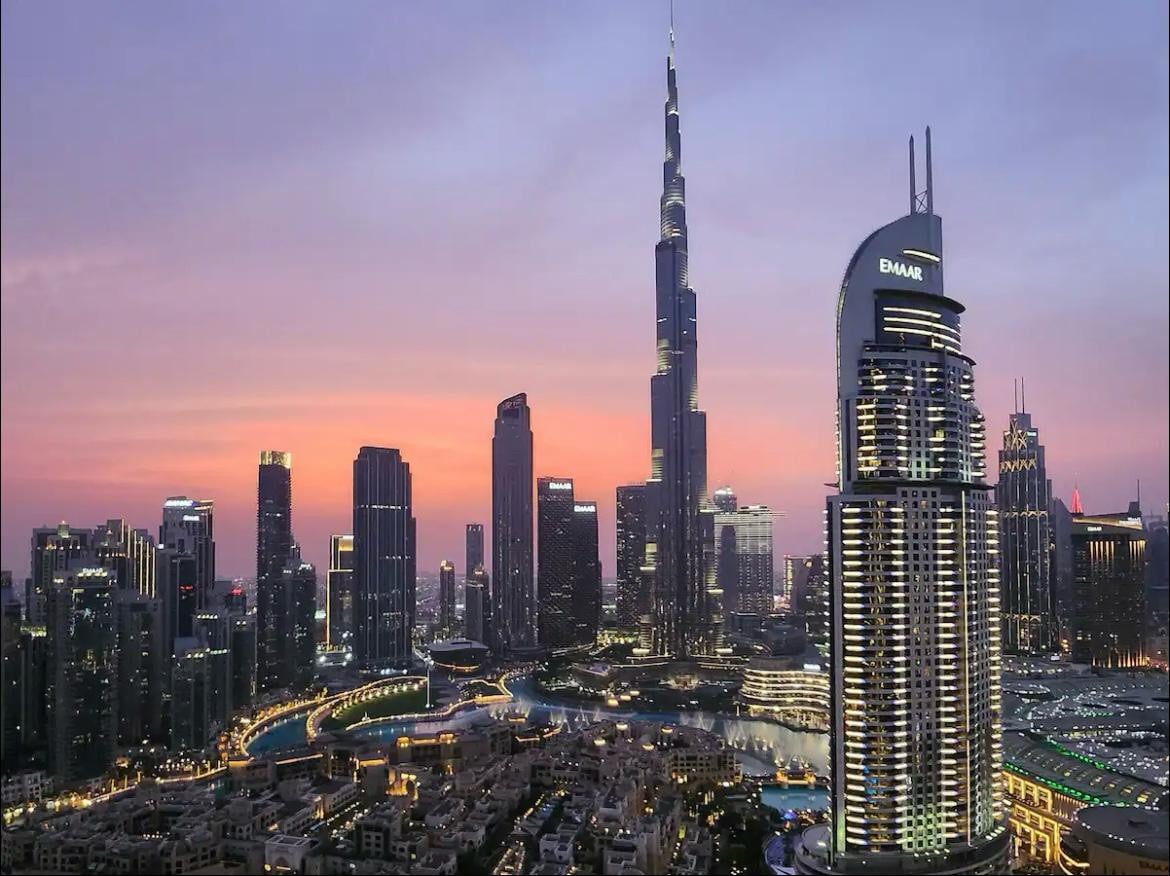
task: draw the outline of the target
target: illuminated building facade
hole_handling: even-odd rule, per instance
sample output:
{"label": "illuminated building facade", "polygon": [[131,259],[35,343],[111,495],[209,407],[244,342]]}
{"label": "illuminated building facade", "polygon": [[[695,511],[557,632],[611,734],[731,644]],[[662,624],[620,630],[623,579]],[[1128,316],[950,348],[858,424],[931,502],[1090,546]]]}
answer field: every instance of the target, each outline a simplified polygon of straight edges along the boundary
{"label": "illuminated building facade", "polygon": [[526,394],[520,393],[504,400],[497,407],[492,444],[492,587],[491,593],[493,648],[502,655],[535,646],[537,638],[535,599],[533,580],[533,469],[531,417]]}
{"label": "illuminated building facade", "polygon": [[451,635],[454,631],[456,615],[455,572],[455,565],[446,559],[440,562],[439,573],[439,625],[446,635]]}
{"label": "illuminated building facade", "polygon": [[353,465],[354,601],[354,658],[361,664],[374,667],[409,663],[412,659],[412,640],[416,610],[416,523],[413,514],[411,473],[409,466],[396,448],[362,447]]}
{"label": "illuminated building facade", "polygon": [[326,579],[327,625],[328,645],[346,647],[351,643],[353,624],[353,535],[330,535],[330,560]]}
{"label": "illuminated building facade", "polygon": [[103,525],[96,527],[94,533],[94,551],[98,563],[110,569],[115,573],[120,590],[154,596],[156,591],[155,570],[156,549],[153,537],[144,529],[131,529],[124,519],[110,519]]}
{"label": "illuminated building facade", "polygon": [[619,485],[616,490],[616,535],[617,623],[620,629],[633,630],[638,628],[640,620],[650,615],[652,575],[645,573],[647,533],[646,504],[646,484]]}
{"label": "illuminated building facade", "polygon": [[115,576],[109,569],[76,562],[55,573],[47,597],[48,665],[48,691],[43,693],[48,703],[48,772],[69,781],[99,776],[112,764],[116,748],[118,728],[118,647]]}
{"label": "illuminated building facade", "polygon": [[1043,654],[1057,650],[1057,618],[1054,600],[1054,541],[1050,526],[1051,484],[1046,474],[1045,449],[1027,411],[1019,410],[1010,415],[1008,428],[1003,432],[1003,446],[999,453],[999,478],[996,489],[1000,536],[1001,589],[1004,652],[1012,654]]}
{"label": "illuminated building facade", "polygon": [[197,608],[203,608],[210,604],[215,577],[214,509],[213,502],[207,499],[201,500],[180,496],[167,498],[163,504],[163,515],[159,538],[159,545],[190,556],[194,558],[196,582],[195,596]]}
{"label": "illuminated building facade", "polygon": [[797,852],[797,868],[811,873],[989,873],[1006,871],[1009,841],[1003,803],[999,596],[996,514],[985,480],[984,422],[974,398],[973,361],[962,352],[959,302],[944,295],[941,219],[934,214],[928,129],[926,191],[918,194],[911,175],[911,213],[873,232],[856,251],[846,271],[838,303],[838,493],[827,500],[831,668],[830,788],[831,823],[806,830]]}
{"label": "illuminated building facade", "polygon": [[822,731],[827,730],[829,721],[829,674],[825,665],[818,659],[811,659],[806,655],[793,656],[751,657],[743,667],[740,697],[749,715],[771,717],[790,726]]}
{"label": "illuminated building facade", "polygon": [[1124,668],[1145,665],[1145,644],[1147,621],[1145,595],[1145,530],[1136,502],[1124,513],[1088,516],[1074,513],[1071,538],[1072,542],[1075,609],[1072,654],[1073,661],[1108,668]]}
{"label": "illuminated building facade", "polygon": [[296,691],[304,690],[312,680],[315,667],[316,635],[315,627],[317,576],[315,567],[302,559],[299,546],[294,543],[283,567],[278,587],[279,611],[284,632],[274,653],[274,663],[270,677],[277,687],[289,687]]}
{"label": "illuminated building facade", "polygon": [[667,64],[667,95],[665,105],[665,155],[663,167],[663,191],[660,201],[660,239],[655,248],[656,306],[656,371],[651,380],[651,473],[645,485],[648,528],[647,561],[654,566],[650,652],[682,659],[695,655],[713,653],[718,642],[718,596],[714,591],[714,574],[707,575],[707,562],[714,552],[703,540],[714,536],[709,519],[705,525],[701,513],[707,506],[707,461],[706,414],[698,407],[696,294],[689,285],[687,231],[673,31]]}
{"label": "illuminated building facade", "polygon": [[1136,810],[1113,806],[1087,806],[1077,812],[1073,827],[1063,840],[1060,859],[1061,871],[1066,874],[1170,874],[1170,822],[1165,811]]}
{"label": "illuminated building facade", "polygon": [[774,568],[773,545],[774,513],[765,505],[751,505],[714,513],[717,581],[723,597],[724,617],[735,611],[767,615],[773,611],[773,590]]}
{"label": "illuminated building facade", "polygon": [[1161,786],[1110,770],[1105,763],[1096,762],[1055,742],[1020,732],[1005,733],[1005,780],[1010,812],[1010,826],[1017,860],[1051,866],[1062,862],[1062,841],[1075,825],[1077,812],[1084,806],[1107,805],[1120,807],[1165,808],[1170,802],[1170,791]]}
{"label": "illuminated building facade", "polygon": [[280,648],[280,639],[288,633],[281,601],[278,597],[281,575],[293,543],[291,519],[292,505],[291,474],[291,454],[282,451],[269,450],[260,452],[258,473],[256,605],[257,663],[257,689],[263,691],[281,686],[276,656]]}

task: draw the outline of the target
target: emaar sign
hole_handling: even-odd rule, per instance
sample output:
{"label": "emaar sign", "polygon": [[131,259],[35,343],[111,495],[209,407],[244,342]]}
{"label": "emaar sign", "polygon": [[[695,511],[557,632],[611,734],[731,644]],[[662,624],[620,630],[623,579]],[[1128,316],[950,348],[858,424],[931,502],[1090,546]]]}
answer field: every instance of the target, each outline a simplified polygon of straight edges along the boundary
{"label": "emaar sign", "polygon": [[922,268],[918,266],[908,265],[902,262],[896,261],[886,258],[879,258],[879,269],[880,273],[893,275],[910,279],[921,282],[923,279]]}

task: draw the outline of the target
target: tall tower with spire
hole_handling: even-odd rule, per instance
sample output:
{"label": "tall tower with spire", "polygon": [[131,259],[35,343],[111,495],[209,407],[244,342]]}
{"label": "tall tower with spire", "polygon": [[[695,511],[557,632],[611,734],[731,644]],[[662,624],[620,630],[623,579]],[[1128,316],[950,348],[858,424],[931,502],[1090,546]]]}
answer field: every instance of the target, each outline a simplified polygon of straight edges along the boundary
{"label": "tall tower with spire", "polygon": [[1046,474],[1045,449],[1027,411],[1021,380],[1015,400],[1015,409],[1003,434],[1003,446],[999,453],[999,477],[996,490],[1000,532],[1001,602],[1004,653],[1042,654],[1050,652],[1057,647],[1056,615],[1053,594],[1055,584],[1053,559],[1055,546],[1050,524],[1051,483]]}
{"label": "tall tower with spire", "polygon": [[656,306],[656,371],[651,380],[651,475],[647,482],[647,510],[648,514],[647,565],[655,567],[649,645],[652,653],[680,658],[710,652],[714,643],[714,607],[708,588],[704,534],[710,528],[707,510],[706,417],[698,407],[696,294],[689,285],[685,185],[681,164],[681,149],[673,22],[666,68],[665,145],[662,195],[660,201],[660,239],[655,248]]}

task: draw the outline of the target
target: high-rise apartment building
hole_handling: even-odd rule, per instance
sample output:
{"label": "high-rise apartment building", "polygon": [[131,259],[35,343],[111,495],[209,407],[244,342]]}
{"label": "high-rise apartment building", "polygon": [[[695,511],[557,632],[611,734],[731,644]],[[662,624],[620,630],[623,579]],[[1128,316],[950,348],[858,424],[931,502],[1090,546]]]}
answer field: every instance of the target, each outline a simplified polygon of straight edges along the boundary
{"label": "high-rise apartment building", "polygon": [[111,519],[94,529],[94,551],[98,563],[110,569],[115,573],[119,590],[154,596],[156,591],[155,571],[156,553],[154,538],[144,529],[131,529],[125,520]]}
{"label": "high-rise apartment building", "polygon": [[616,536],[617,624],[623,630],[637,630],[643,618],[648,622],[651,609],[652,581],[653,568],[646,572],[647,519],[646,514],[646,486],[642,484],[618,486],[616,490]]}
{"label": "high-rise apartment building", "polygon": [[257,689],[262,691],[282,686],[280,670],[276,668],[277,654],[282,649],[281,640],[289,635],[288,619],[284,614],[279,596],[283,571],[293,545],[292,526],[291,454],[282,451],[266,450],[259,453],[257,505],[256,626],[257,648],[256,655]]}
{"label": "high-rise apartment building", "polygon": [[1145,593],[1146,535],[1139,507],[1135,501],[1125,513],[1090,515],[1074,513],[1071,532],[1075,607],[1073,620],[1072,657],[1074,661],[1104,668],[1127,668],[1146,665],[1145,642],[1147,622]]}
{"label": "high-rise apartment building", "polygon": [[689,284],[685,186],[681,165],[681,144],[673,33],[667,64],[667,95],[665,105],[665,151],[662,195],[660,201],[660,239],[655,248],[656,306],[656,370],[651,379],[651,474],[647,481],[648,557],[655,565],[650,649],[653,653],[681,658],[714,652],[718,639],[719,594],[714,593],[714,574],[707,575],[707,560],[715,551],[703,541],[713,534],[700,515],[707,505],[706,415],[698,406],[697,329],[696,294]]}
{"label": "high-rise apartment building", "polygon": [[456,614],[455,565],[447,559],[440,562],[439,573],[439,626],[443,636],[449,637],[454,634]]}
{"label": "high-rise apartment building", "polygon": [[465,541],[465,579],[469,579],[475,569],[484,565],[484,529],[483,524],[469,522],[466,526]]}
{"label": "high-rise apartment building", "polygon": [[465,597],[464,636],[470,640],[483,643],[487,637],[484,625],[490,615],[489,586],[488,575],[481,564],[475,568],[466,580]]}
{"label": "high-rise apartment building", "polygon": [[724,616],[736,612],[766,615],[773,611],[773,589],[774,567],[773,546],[774,512],[765,505],[748,505],[714,513],[717,583],[722,593]]}
{"label": "high-rise apartment building", "polygon": [[159,538],[159,545],[193,557],[195,565],[195,593],[196,607],[201,608],[210,603],[214,588],[215,572],[214,512],[213,501],[206,499],[201,500],[178,496],[166,499],[163,504],[163,515]]}
{"label": "high-rise apartment building", "polygon": [[526,394],[520,393],[504,400],[497,407],[492,444],[492,586],[491,590],[493,647],[501,656],[534,646],[537,638],[533,572],[533,440]]}
{"label": "high-rise apartment building", "polygon": [[806,873],[1000,873],[1006,871],[1011,844],[1004,809],[1000,674],[1000,628],[996,512],[985,479],[985,428],[974,394],[973,360],[962,352],[960,317],[964,306],[944,293],[941,219],[934,213],[928,129],[926,191],[919,194],[911,176],[911,213],[871,233],[851,257],[840,289],[837,327],[839,492],[827,499],[831,647],[830,824],[807,829],[797,850],[797,869]]}
{"label": "high-rise apartment building", "polygon": [[108,569],[76,560],[55,573],[47,594],[48,690],[37,691],[48,703],[48,772],[69,782],[99,776],[113,764],[118,734],[118,633],[115,574]]}
{"label": "high-rise apartment building", "polygon": [[378,666],[408,663],[412,658],[412,640],[416,610],[416,526],[413,514],[410,468],[396,448],[361,447],[353,466],[354,608],[354,657],[361,665]]}
{"label": "high-rise apartment building", "polygon": [[1058,629],[1056,608],[1053,595],[1055,580],[1054,555],[1056,545],[1050,525],[1051,485],[1046,472],[1045,451],[1029,413],[1021,409],[1010,414],[1008,427],[1003,434],[1003,446],[999,453],[999,479],[996,489],[1000,533],[1001,599],[1004,652],[1014,654],[1045,654],[1057,649]]}
{"label": "high-rise apartment building", "polygon": [[[139,745],[164,741],[163,706],[167,692],[171,655],[170,643],[166,642],[163,609],[160,599],[148,594],[118,587],[115,600],[118,657],[117,664],[118,740],[121,745]],[[152,541],[151,552],[155,551]]]}
{"label": "high-rise apartment building", "polygon": [[71,563],[88,555],[93,547],[94,530],[71,527],[65,521],[56,526],[33,529],[31,543],[31,553],[30,576],[26,581],[24,605],[26,621],[35,626],[44,625],[46,621],[45,611],[48,592],[57,573],[63,571]]}
{"label": "high-rise apartment building", "polygon": [[330,540],[330,558],[326,581],[327,587],[327,625],[328,642],[331,646],[346,647],[351,644],[353,625],[353,535],[331,535]]}

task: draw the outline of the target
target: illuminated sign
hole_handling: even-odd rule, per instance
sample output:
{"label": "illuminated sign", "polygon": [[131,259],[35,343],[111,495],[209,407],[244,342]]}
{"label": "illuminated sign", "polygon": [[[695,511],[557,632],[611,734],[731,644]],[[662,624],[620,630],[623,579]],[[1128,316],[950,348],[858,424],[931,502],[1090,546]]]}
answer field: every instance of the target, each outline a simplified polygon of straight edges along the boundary
{"label": "illuminated sign", "polygon": [[164,503],[164,508],[188,508],[194,506],[196,502],[192,499],[182,498],[173,498],[171,499],[167,499]]}
{"label": "illuminated sign", "polygon": [[571,481],[550,481],[546,483],[549,490],[562,491],[570,491],[573,489],[573,485]]}
{"label": "illuminated sign", "polygon": [[574,504],[574,512],[579,513],[596,513],[596,504]]}
{"label": "illuminated sign", "polygon": [[185,522],[200,522],[202,518],[198,515],[183,515],[182,520]]}
{"label": "illuminated sign", "polygon": [[816,663],[804,663],[803,670],[809,672],[820,672],[821,668],[820,664]]}
{"label": "illuminated sign", "polygon": [[897,276],[915,280],[921,282],[923,279],[922,268],[919,266],[908,265],[902,262],[896,261],[886,258],[879,258],[879,272],[885,274],[891,274]]}
{"label": "illuminated sign", "polygon": [[1100,532],[1104,529],[1100,526],[1087,526],[1086,528],[1088,532]]}

